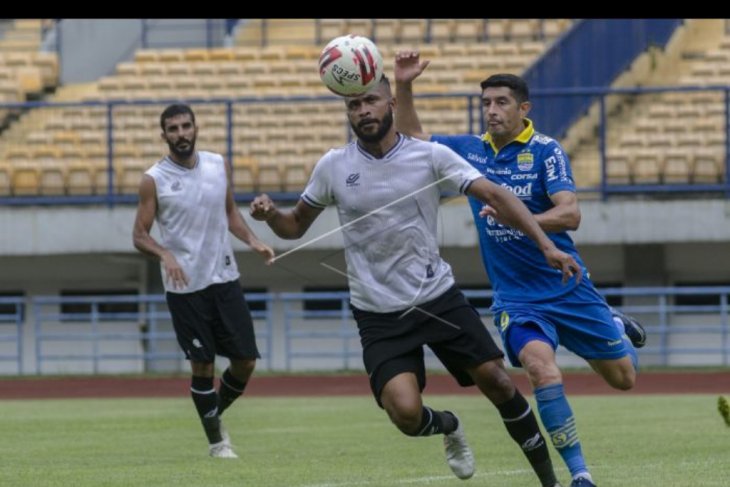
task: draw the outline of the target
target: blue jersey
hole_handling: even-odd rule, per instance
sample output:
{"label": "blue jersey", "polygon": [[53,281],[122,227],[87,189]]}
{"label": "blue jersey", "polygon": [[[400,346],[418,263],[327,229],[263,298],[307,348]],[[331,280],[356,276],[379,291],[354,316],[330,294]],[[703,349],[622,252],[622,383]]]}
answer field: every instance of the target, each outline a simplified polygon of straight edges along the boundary
{"label": "blue jersey", "polygon": [[[568,157],[556,140],[534,131],[531,121],[527,120],[527,127],[517,138],[498,151],[492,144],[488,133],[483,137],[468,135],[444,136],[433,136],[431,140],[449,147],[460,155],[491,181],[507,189],[520,198],[533,214],[542,213],[554,207],[549,195],[562,191],[576,192]],[[497,308],[502,301],[517,302],[531,302],[547,300],[567,293],[575,288],[575,278],[563,286],[561,272],[550,267],[540,249],[523,232],[501,224],[491,217],[483,218],[478,215],[484,203],[469,196],[469,201],[479,235],[481,255],[494,289],[494,303]],[[580,265],[584,267],[573,242],[566,231],[547,234],[559,249],[572,255]]]}

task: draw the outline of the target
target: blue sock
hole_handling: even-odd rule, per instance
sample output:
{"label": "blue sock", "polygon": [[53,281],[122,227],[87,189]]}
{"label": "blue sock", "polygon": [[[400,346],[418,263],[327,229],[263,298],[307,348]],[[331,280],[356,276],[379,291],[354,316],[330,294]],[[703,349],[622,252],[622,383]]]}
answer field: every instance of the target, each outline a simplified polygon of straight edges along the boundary
{"label": "blue sock", "polygon": [[546,386],[539,387],[534,390],[540,416],[544,426],[548,433],[554,446],[569,469],[573,477],[582,472],[588,472],[582,452],[573,413],[564,393],[563,384],[554,384]]}
{"label": "blue sock", "polygon": [[619,318],[615,317],[613,319],[614,323],[618,329],[626,350],[630,356],[634,370],[638,372],[638,355],[633,345],[628,337],[625,333],[623,322]]}

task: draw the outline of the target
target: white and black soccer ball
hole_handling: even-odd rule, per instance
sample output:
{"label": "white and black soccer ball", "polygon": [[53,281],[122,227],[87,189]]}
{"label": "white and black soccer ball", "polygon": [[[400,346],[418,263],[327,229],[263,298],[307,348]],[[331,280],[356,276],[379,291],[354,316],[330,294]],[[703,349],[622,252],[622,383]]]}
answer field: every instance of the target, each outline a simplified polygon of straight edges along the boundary
{"label": "white and black soccer ball", "polygon": [[366,37],[354,35],[345,35],[331,40],[324,48],[319,59],[319,67],[320,77],[324,84],[334,93],[341,96],[356,96],[365,93],[378,83],[383,74],[383,59],[376,45]]}

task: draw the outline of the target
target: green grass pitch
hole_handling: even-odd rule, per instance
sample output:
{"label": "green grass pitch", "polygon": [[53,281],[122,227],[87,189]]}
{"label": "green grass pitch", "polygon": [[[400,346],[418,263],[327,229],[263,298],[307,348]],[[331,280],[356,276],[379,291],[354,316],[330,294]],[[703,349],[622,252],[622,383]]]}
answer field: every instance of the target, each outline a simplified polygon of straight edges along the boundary
{"label": "green grass pitch", "polygon": [[[197,486],[306,487],[473,486],[510,487],[539,485],[527,463],[505,431],[493,406],[479,396],[427,396],[424,401],[432,407],[452,409],[461,416],[477,461],[477,474],[467,482],[455,479],[444,461],[441,437],[410,438],[400,434],[370,397],[244,398],[224,414],[224,421],[240,459],[213,459],[207,456],[207,445],[190,399],[0,400],[0,486],[54,486],[89,487],[110,486]],[[578,396],[571,398],[585,455],[597,483],[602,487],[730,486],[730,432],[717,412],[717,396],[706,395],[626,396]],[[556,452],[550,448],[560,481],[569,486],[569,474]]]}

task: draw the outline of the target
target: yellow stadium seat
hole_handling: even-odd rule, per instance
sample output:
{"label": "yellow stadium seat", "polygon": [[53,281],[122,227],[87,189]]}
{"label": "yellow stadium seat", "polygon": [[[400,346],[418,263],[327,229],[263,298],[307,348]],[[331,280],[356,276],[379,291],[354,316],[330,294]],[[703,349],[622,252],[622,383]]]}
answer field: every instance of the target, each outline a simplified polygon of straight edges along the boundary
{"label": "yellow stadium seat", "polygon": [[663,151],[664,159],[664,164],[663,179],[665,183],[681,183],[685,184],[690,182],[691,164],[689,153],[685,150],[677,148],[671,148]]}
{"label": "yellow stadium seat", "polygon": [[9,164],[4,162],[0,162],[0,196],[9,196],[11,193],[11,182],[12,170]]}
{"label": "yellow stadium seat", "polygon": [[12,192],[16,195],[37,195],[39,192],[39,177],[37,168],[35,166],[25,165],[14,165],[12,176]]}

